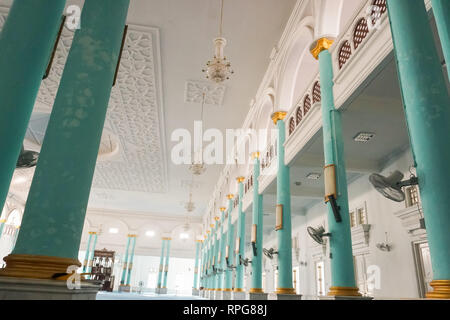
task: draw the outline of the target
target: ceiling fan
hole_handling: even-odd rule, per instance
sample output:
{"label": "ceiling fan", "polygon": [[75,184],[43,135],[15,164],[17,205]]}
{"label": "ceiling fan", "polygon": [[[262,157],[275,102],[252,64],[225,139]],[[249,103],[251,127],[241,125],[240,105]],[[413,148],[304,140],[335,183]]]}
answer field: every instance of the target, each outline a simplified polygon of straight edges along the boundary
{"label": "ceiling fan", "polygon": [[317,243],[321,245],[323,245],[325,244],[324,237],[331,237],[331,233],[326,233],[324,227],[322,226],[315,228],[309,226],[308,228],[307,226],[307,231],[310,237]]}
{"label": "ceiling fan", "polygon": [[418,178],[412,175],[410,179],[402,181],[404,175],[400,171],[396,170],[390,176],[386,177],[375,173],[369,176],[369,180],[376,190],[380,193],[385,197],[393,201],[400,202],[405,201],[405,194],[402,189],[403,187],[408,186],[418,185]]}
{"label": "ceiling fan", "polygon": [[28,150],[25,150],[23,144],[22,147],[21,152],[20,154],[16,164],[16,169],[32,168],[32,167],[36,166],[38,160],[39,154],[40,153]]}

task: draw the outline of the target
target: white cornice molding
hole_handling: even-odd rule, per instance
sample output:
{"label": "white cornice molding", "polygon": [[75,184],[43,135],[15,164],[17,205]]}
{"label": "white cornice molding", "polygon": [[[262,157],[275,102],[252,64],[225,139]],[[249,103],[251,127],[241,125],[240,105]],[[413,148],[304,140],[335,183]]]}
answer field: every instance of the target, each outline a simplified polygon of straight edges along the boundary
{"label": "white cornice molding", "polygon": [[[102,216],[107,216],[114,217],[119,219],[124,220],[124,218],[130,218],[142,220],[154,220],[169,221],[180,222],[180,220],[184,220],[186,216],[179,215],[181,216],[169,216],[162,213],[138,212],[136,211],[114,210],[95,208],[88,208],[86,215],[89,216],[95,215]],[[203,218],[199,217],[190,217],[190,222],[195,223],[201,223]]]}

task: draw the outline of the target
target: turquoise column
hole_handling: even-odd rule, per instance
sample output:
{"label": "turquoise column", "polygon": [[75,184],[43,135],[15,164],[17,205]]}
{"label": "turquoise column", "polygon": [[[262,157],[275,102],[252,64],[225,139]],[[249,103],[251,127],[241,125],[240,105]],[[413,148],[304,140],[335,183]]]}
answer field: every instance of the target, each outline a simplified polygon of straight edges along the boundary
{"label": "turquoise column", "polygon": [[[16,259],[23,260],[23,255],[40,262],[44,260],[59,258],[60,263],[54,263],[55,269],[47,271],[48,267],[42,269],[41,277],[49,277],[58,271],[65,272],[70,265],[81,265],[78,261],[79,246],[94,172],[108,104],[121,46],[122,38],[130,0],[99,0],[85,2],[81,17],[81,29],[76,31],[59,87],[28,197],[22,223],[22,230],[12,255],[4,259],[11,262],[11,270],[2,270],[2,274],[12,275]],[[31,277],[36,277],[36,271],[29,273]],[[25,272],[16,269],[23,276]],[[44,7],[49,11],[49,6]]]}
{"label": "turquoise column", "polygon": [[130,239],[131,241],[130,235],[127,235],[127,242],[126,249],[123,261],[123,267],[121,279],[120,283],[121,285],[125,285],[126,278],[126,274],[128,263],[129,250],[130,244]]}
{"label": "turquoise column", "polygon": [[204,275],[205,257],[205,251],[206,237],[205,237],[201,244],[201,254],[200,271],[199,288],[201,291],[203,287],[204,289]]}
{"label": "turquoise column", "polygon": [[[219,269],[220,265],[220,260],[225,258],[222,255],[219,260],[219,253],[220,251],[218,235],[219,229],[219,224],[218,217],[215,217],[216,223],[214,231],[214,260],[215,264],[214,265],[216,269]],[[217,292],[219,289],[219,283],[220,273],[217,273],[214,277],[214,287],[213,287]]]}
{"label": "turquoise column", "polygon": [[347,182],[342,129],[341,113],[335,108],[333,90],[333,71],[331,55],[328,49],[333,40],[323,38],[317,41],[316,48],[312,50],[314,57],[319,59],[321,95],[323,130],[323,139],[325,163],[325,167],[331,166],[335,166],[336,186],[336,202],[340,209],[341,222],[337,222],[332,209],[331,202],[327,202],[328,218],[328,227],[331,234],[330,243],[331,283],[331,287],[328,295],[335,296],[360,296],[355,282],[352,249],[350,222],[348,204]]}
{"label": "turquoise column", "polygon": [[211,244],[212,240],[212,236],[209,230],[207,231],[208,237],[207,236],[208,246],[207,250],[206,269],[206,280],[205,282],[207,290],[211,290],[211,285],[210,281],[211,277],[211,259],[212,261],[211,254],[212,245]]}
{"label": "turquoise column", "polygon": [[243,292],[244,282],[244,266],[240,262],[240,257],[245,260],[245,214],[242,209],[242,201],[244,193],[244,187],[243,183],[246,179],[243,177],[237,177],[238,187],[239,200],[238,207],[238,215],[237,230],[239,242],[239,247],[235,249],[237,253],[235,257],[236,273],[236,282],[234,290],[236,292]]}
{"label": "turquoise column", "polygon": [[91,273],[93,264],[93,262],[95,251],[97,239],[98,236],[96,232],[93,233],[94,239],[92,247],[92,250],[90,252],[90,257],[88,263],[88,269],[87,273]]}
{"label": "turquoise column", "polygon": [[282,224],[276,227],[277,232],[278,252],[278,282],[276,292],[278,294],[295,294],[292,281],[292,247],[291,212],[290,187],[290,168],[284,163],[285,157],[284,145],[285,141],[285,124],[283,120],[286,116],[286,112],[276,112],[272,115],[272,119],[277,127],[278,134],[277,149],[278,153],[277,190],[277,210],[282,210]]}
{"label": "turquoise column", "polygon": [[201,240],[196,240],[196,245],[195,258],[194,275],[194,279],[193,288],[196,289],[198,288],[198,282],[199,264],[199,252],[200,248]]}
{"label": "turquoise column", "polygon": [[132,247],[130,257],[128,263],[128,269],[127,274],[128,272],[126,284],[128,286],[130,286],[131,280],[131,276],[133,264],[135,249],[137,235],[131,235]]}
{"label": "turquoise column", "polygon": [[[224,270],[225,271],[227,267],[226,260],[226,253],[225,249],[226,239],[224,232],[224,228],[225,214],[226,208],[222,207],[220,209],[221,213],[220,228],[220,234],[221,236],[219,244],[219,251],[220,249],[222,260],[221,258],[220,269]],[[218,280],[218,287],[217,287],[219,291],[222,291],[224,282],[224,272],[221,272],[223,273],[219,275]]]}
{"label": "turquoise column", "polygon": [[[232,254],[231,250],[233,238],[231,220],[231,216],[233,208],[233,201],[234,195],[230,194],[226,196],[229,199],[228,204],[228,210],[227,227],[228,225],[227,232],[227,245],[229,254],[229,258],[232,262],[231,258]],[[225,281],[223,291],[232,291],[232,281],[233,271],[229,268],[227,266],[225,273]]]}
{"label": "turquoise column", "polygon": [[161,252],[159,269],[158,276],[157,285],[157,289],[160,289],[162,286],[162,277],[164,265],[164,259],[165,249],[166,239],[164,238],[162,238],[162,247]]}
{"label": "turquoise column", "polygon": [[167,288],[167,282],[169,266],[170,254],[170,250],[171,238],[168,238],[167,241],[166,252],[165,263],[163,279],[163,288]]}
{"label": "turquoise column", "polygon": [[0,239],[1,239],[3,232],[4,227],[6,220],[7,219],[4,219],[0,220]]}
{"label": "turquoise column", "polygon": [[430,285],[435,289],[426,296],[432,298],[450,298],[450,198],[448,194],[450,187],[450,150],[448,140],[450,133],[450,99],[434,42],[428,16],[423,2],[419,0],[398,0],[394,1],[388,0],[387,2],[403,101],[413,154],[415,161],[430,250],[433,273],[433,280]]}
{"label": "turquoise column", "polygon": [[39,1],[14,1],[0,35],[0,108],[1,112],[0,121],[0,149],[3,150],[0,159],[0,208],[4,207],[10,184],[22,146],[26,131],[40,85],[49,61],[50,55],[55,42],[60,25],[66,0],[50,0],[44,5]]}
{"label": "turquoise column", "polygon": [[447,67],[448,77],[450,77],[450,1],[446,0],[431,0],[432,5],[437,27]]}
{"label": "turquoise column", "polygon": [[88,242],[87,244],[85,256],[83,267],[83,271],[81,272],[85,273],[87,269],[88,265],[89,258],[90,246],[93,233],[91,232],[89,232]]}
{"label": "turquoise column", "polygon": [[254,160],[253,168],[253,193],[252,216],[252,229],[256,229],[256,256],[252,249],[252,253],[253,256],[251,266],[252,270],[251,279],[251,286],[250,293],[263,293],[262,278],[263,243],[263,196],[259,194],[260,159],[259,161],[260,153],[256,152],[251,155]]}

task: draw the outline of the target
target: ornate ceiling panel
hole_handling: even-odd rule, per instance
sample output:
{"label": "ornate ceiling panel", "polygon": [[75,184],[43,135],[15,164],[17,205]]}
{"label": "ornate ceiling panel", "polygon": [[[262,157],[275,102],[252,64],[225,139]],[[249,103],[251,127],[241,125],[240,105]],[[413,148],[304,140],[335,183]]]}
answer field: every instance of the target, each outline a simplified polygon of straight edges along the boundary
{"label": "ornate ceiling panel", "polygon": [[[164,130],[164,120],[162,111],[161,66],[159,29],[153,28],[129,25],[116,85],[113,87],[104,128],[119,138],[119,151],[112,157],[97,163],[93,184],[93,188],[143,192],[152,193],[165,193],[168,189],[167,169]],[[74,33],[64,27],[49,77],[43,81],[38,95],[35,110],[41,112],[50,112],[53,105],[65,64],[73,39]],[[7,13],[0,13],[0,28],[2,28]]]}

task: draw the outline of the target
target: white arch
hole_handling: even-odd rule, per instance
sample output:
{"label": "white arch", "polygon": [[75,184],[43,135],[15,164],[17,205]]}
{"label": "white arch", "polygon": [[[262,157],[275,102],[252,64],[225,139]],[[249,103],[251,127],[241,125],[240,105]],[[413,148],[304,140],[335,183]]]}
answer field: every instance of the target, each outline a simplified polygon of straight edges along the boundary
{"label": "white arch", "polygon": [[287,111],[291,109],[295,103],[298,97],[304,90],[311,80],[308,76],[317,69],[317,63],[312,56],[309,51],[310,46],[314,39],[314,17],[308,16],[301,21],[289,44],[280,66],[278,77],[278,81],[279,85],[277,89],[277,109]]}

